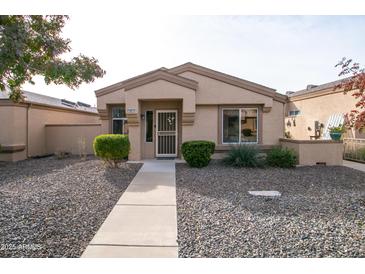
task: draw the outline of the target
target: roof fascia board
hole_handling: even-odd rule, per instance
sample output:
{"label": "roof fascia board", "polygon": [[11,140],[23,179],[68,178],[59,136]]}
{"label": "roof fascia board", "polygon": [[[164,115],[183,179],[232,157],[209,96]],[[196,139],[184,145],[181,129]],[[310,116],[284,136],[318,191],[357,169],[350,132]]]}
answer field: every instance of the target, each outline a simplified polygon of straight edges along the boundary
{"label": "roof fascia board", "polygon": [[189,79],[176,75],[163,71],[158,71],[151,75],[145,76],[141,78],[137,79],[133,79],[132,81],[127,81],[129,82],[124,85],[125,90],[130,90],[132,89],[146,84],[152,82],[159,80],[163,80],[185,87],[191,89],[196,90],[198,86],[198,84],[196,81]]}
{"label": "roof fascia board", "polygon": [[[171,77],[175,77],[175,78],[174,82],[183,84],[184,85],[190,85],[192,88],[195,84],[197,87],[197,82],[193,80],[184,77],[169,73],[166,68],[159,68],[161,69],[154,70],[128,79],[117,83],[106,87],[95,91],[96,97],[99,97],[113,92],[117,90],[126,88],[127,89],[131,89],[130,86],[133,86],[135,82],[136,83],[142,81],[146,81],[145,79],[150,77],[154,78],[157,74],[161,76],[164,75],[166,79],[168,77],[165,75],[170,75]],[[171,83],[172,81],[173,83],[173,78],[169,78]]]}

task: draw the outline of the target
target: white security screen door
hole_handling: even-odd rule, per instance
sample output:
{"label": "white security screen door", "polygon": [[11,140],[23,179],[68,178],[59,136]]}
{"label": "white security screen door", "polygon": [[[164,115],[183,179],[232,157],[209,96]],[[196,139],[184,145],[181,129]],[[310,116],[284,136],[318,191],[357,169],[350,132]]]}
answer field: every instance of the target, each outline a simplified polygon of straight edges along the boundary
{"label": "white security screen door", "polygon": [[177,157],[177,110],[157,110],[157,115],[156,144],[156,157]]}

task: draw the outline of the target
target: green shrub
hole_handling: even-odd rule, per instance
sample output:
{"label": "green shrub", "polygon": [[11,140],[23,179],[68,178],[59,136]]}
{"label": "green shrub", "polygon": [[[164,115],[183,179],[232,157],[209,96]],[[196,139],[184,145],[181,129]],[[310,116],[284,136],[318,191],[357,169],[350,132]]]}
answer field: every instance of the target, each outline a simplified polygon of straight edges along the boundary
{"label": "green shrub", "polygon": [[344,133],[346,130],[345,126],[341,124],[339,126],[335,127],[330,127],[329,129],[330,133]]}
{"label": "green shrub", "polygon": [[183,143],[181,148],[182,150],[182,154],[188,165],[192,167],[196,167],[200,168],[208,165],[211,159],[211,155],[214,153],[215,147],[215,143],[210,141],[199,140],[197,141],[188,141]]}
{"label": "green shrub", "polygon": [[108,166],[113,167],[117,167],[122,160],[127,158],[130,150],[130,143],[127,135],[117,134],[106,134],[104,135],[100,135],[95,138],[93,144],[94,151],[95,155],[102,159],[106,162]]}
{"label": "green shrub", "polygon": [[268,165],[271,166],[275,167],[288,168],[295,167],[296,163],[297,163],[297,159],[296,155],[294,151],[286,148],[275,148],[268,152],[266,160]]}
{"label": "green shrub", "polygon": [[235,146],[231,148],[227,155],[223,160],[224,164],[236,167],[259,167],[263,166],[263,162],[260,158],[259,155],[259,151],[257,147],[252,145],[238,145],[240,146]]}

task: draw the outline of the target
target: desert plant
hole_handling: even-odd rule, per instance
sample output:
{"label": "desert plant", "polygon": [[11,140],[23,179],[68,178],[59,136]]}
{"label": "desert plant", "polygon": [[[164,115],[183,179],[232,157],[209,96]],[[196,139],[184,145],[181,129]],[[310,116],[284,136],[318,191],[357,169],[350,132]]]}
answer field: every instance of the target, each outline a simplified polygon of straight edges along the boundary
{"label": "desert plant", "polygon": [[263,166],[263,162],[260,158],[259,155],[259,151],[257,147],[256,146],[248,145],[241,145],[237,146],[233,146],[228,153],[228,154],[223,160],[224,164],[236,167],[259,167]]}
{"label": "desert plant", "polygon": [[330,127],[329,129],[330,133],[341,133],[341,134],[345,132],[345,128],[341,123],[339,126],[335,127]]}
{"label": "desert plant", "polygon": [[290,168],[295,166],[297,162],[297,157],[294,151],[286,148],[282,148],[278,147],[274,148],[268,152],[267,156],[266,161],[269,166],[285,168]]}
{"label": "desert plant", "polygon": [[345,131],[346,130],[344,126],[341,123],[339,126],[335,127],[331,127],[329,128],[330,136],[332,140],[340,140],[342,136],[342,135]]}
{"label": "desert plant", "polygon": [[183,143],[181,148],[183,156],[187,163],[192,167],[196,167],[200,168],[208,165],[211,159],[211,155],[214,153],[215,147],[215,143],[210,141],[200,140],[196,140],[198,141],[188,141]]}
{"label": "desert plant", "polygon": [[118,167],[118,164],[127,158],[130,151],[130,143],[127,135],[119,134],[105,134],[103,135],[96,136],[93,142],[93,147],[95,155],[103,159],[106,164],[110,167]]}

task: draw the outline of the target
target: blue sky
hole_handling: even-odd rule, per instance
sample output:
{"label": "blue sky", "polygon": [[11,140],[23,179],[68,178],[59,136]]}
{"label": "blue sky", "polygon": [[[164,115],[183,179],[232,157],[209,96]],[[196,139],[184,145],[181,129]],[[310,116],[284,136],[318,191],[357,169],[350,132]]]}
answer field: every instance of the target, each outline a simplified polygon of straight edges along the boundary
{"label": "blue sky", "polygon": [[82,85],[79,90],[73,91],[64,86],[47,86],[37,77],[35,86],[25,85],[24,89],[57,97],[82,101],[95,104],[94,90],[159,67],[172,67],[189,61],[245,79],[274,88],[279,92],[302,89],[308,84],[319,84],[336,80],[338,72],[333,66],[344,56],[351,57],[364,65],[365,61],[364,45],[365,41],[365,16],[157,16],[133,16],[83,15],[71,16],[64,30],[64,36],[71,39],[73,51],[69,56],[81,53],[98,58],[101,65],[107,72],[104,78],[87,85]]}

